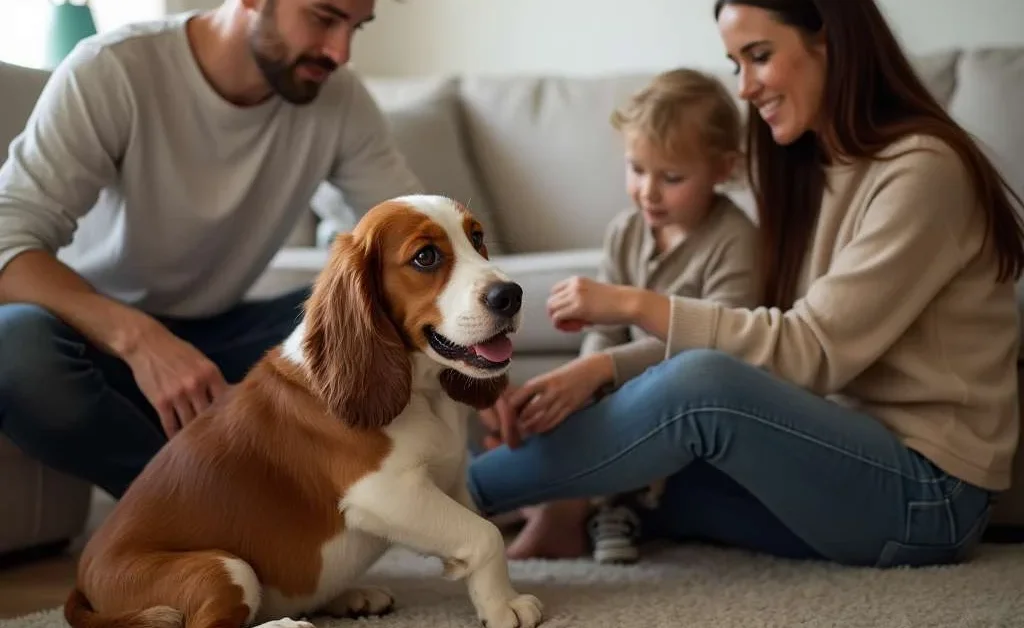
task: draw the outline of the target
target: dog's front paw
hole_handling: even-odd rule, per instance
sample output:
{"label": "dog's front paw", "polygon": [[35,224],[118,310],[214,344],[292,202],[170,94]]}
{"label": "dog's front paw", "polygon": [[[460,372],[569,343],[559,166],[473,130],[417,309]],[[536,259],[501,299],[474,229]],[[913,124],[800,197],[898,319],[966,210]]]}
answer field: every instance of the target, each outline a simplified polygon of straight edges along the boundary
{"label": "dog's front paw", "polygon": [[392,611],[395,603],[393,595],[385,589],[377,587],[362,587],[348,589],[325,606],[323,611],[331,616],[349,618],[363,617],[383,615]]}
{"label": "dog's front paw", "polygon": [[540,624],[543,616],[543,606],[539,599],[532,595],[526,594],[520,594],[503,604],[497,605],[480,617],[481,622],[485,628],[534,628]]}

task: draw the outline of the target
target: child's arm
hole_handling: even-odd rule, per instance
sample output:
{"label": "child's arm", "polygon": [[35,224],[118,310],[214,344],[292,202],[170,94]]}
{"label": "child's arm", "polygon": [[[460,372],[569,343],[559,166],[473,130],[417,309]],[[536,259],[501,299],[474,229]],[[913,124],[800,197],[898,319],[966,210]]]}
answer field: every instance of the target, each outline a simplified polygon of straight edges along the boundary
{"label": "child's arm", "polygon": [[[627,270],[623,240],[626,215],[621,214],[610,222],[606,230],[603,245],[603,253],[601,263],[597,270],[596,280],[601,283],[621,285],[627,283]],[[630,333],[627,325],[598,325],[588,329],[584,334],[579,355],[583,357],[629,342]]]}

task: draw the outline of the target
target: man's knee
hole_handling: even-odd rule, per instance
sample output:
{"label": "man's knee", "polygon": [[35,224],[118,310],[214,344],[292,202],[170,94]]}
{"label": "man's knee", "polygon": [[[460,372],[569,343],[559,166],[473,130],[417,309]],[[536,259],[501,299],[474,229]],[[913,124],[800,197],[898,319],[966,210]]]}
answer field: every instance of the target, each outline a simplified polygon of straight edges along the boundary
{"label": "man's knee", "polygon": [[0,306],[0,402],[0,406],[10,404],[15,396],[33,395],[38,393],[55,394],[48,386],[53,383],[63,355],[72,349],[70,344],[60,339],[67,339],[67,327],[61,320],[45,309],[31,304],[9,304]]}

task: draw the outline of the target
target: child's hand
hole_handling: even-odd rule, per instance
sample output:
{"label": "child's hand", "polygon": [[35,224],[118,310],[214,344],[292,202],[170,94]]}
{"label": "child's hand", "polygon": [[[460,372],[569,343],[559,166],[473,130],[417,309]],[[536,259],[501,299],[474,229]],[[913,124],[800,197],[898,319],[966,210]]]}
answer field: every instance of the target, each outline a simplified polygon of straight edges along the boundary
{"label": "child's hand", "polygon": [[570,414],[582,408],[598,389],[613,378],[613,369],[610,355],[596,353],[573,361],[550,372],[527,381],[523,387],[513,393],[509,399],[510,406],[518,415],[518,426],[526,434],[537,434],[546,432],[557,426]]}
{"label": "child's hand", "polygon": [[577,331],[586,325],[603,324],[625,324],[630,322],[627,315],[630,294],[632,289],[628,286],[602,283],[585,277],[573,276],[554,285],[547,301],[547,312],[556,327],[564,331]]}

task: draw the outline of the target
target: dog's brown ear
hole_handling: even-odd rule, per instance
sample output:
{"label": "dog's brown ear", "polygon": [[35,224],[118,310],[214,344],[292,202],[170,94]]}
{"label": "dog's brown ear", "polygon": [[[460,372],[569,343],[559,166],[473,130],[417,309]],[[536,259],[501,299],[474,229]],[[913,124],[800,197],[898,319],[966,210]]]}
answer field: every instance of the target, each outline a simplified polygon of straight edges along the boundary
{"label": "dog's brown ear", "polygon": [[377,428],[388,425],[408,403],[411,392],[411,363],[404,344],[381,299],[379,262],[372,244],[356,240],[351,234],[339,234],[333,244],[329,263],[318,277],[307,305],[304,350],[316,390],[338,419],[356,428]]}
{"label": "dog's brown ear", "polygon": [[508,385],[508,378],[507,374],[488,379],[477,379],[469,377],[451,368],[446,368],[439,375],[440,383],[447,394],[455,401],[466,404],[476,409],[485,409],[493,406]]}

